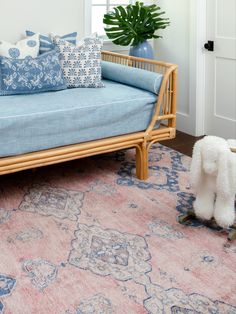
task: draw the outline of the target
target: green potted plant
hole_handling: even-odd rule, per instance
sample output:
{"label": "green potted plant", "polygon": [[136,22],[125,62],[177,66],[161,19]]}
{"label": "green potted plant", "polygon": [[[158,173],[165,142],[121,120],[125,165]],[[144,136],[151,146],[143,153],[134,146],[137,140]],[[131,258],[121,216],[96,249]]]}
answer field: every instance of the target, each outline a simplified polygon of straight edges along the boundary
{"label": "green potted plant", "polygon": [[161,17],[166,13],[162,12],[160,7],[155,4],[150,5],[146,5],[142,2],[138,1],[133,5],[131,4],[125,7],[121,6],[117,6],[110,12],[104,15],[103,22],[107,26],[104,28],[108,38],[115,44],[123,46],[131,46],[130,51],[130,55],[145,58],[153,59],[153,51],[151,46],[148,41],[148,39],[156,38],[160,38],[162,36],[157,35],[156,31],[160,29],[165,29],[170,23],[168,18]]}

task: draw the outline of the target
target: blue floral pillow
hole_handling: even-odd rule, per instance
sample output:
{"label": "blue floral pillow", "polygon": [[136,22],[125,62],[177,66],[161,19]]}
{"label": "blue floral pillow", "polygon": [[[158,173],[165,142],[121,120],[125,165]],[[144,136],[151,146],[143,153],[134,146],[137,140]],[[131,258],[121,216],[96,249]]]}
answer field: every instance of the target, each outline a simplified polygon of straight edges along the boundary
{"label": "blue floral pillow", "polygon": [[76,46],[56,36],[53,40],[59,49],[60,53],[60,60],[64,76],[67,82],[67,86],[70,88],[75,87],[96,88],[105,87],[101,80],[101,49],[103,44],[102,40],[97,37],[88,37],[86,38]]}
{"label": "blue floral pillow", "polygon": [[[40,44],[39,53],[41,54],[49,51],[53,49],[55,49],[55,45],[53,42],[53,41],[50,36],[40,35]],[[65,40],[72,44],[76,45],[77,32],[75,32],[61,36],[60,37],[60,38]],[[35,34],[34,32],[27,30],[26,32],[26,36],[34,36]]]}
{"label": "blue floral pillow", "polygon": [[49,91],[53,91],[65,89],[67,88],[66,84],[61,68],[59,59],[59,55],[57,50],[53,50],[49,52],[44,54],[43,54],[36,58],[28,57],[24,59],[12,59],[5,57],[0,57],[0,96],[6,95],[23,94],[28,94]]}

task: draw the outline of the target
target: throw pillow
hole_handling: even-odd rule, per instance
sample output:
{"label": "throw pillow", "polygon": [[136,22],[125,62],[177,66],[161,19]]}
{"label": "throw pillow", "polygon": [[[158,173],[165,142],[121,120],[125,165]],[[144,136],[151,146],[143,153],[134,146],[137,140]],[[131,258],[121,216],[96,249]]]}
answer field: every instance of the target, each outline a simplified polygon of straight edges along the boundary
{"label": "throw pillow", "polygon": [[55,44],[58,46],[60,53],[60,59],[63,72],[67,82],[67,87],[105,87],[101,81],[101,56],[102,40],[93,37],[84,39],[80,46],[73,45],[62,39],[55,37],[54,40]]}
{"label": "throw pillow", "polygon": [[23,59],[28,56],[35,58],[38,56],[39,50],[39,34],[36,34],[30,38],[26,38],[17,42],[16,44],[12,44],[8,42],[4,41],[0,41],[0,56],[16,59]]}
{"label": "throw pillow", "polygon": [[[50,36],[40,35],[40,44],[39,53],[41,54],[49,51],[55,48],[55,43],[54,45],[53,41]],[[74,33],[67,34],[63,36],[58,36],[61,38],[71,43],[72,44],[76,45],[77,32],[72,32]],[[35,33],[31,31],[27,30],[26,33],[27,36],[31,36],[35,35]]]}
{"label": "throw pillow", "polygon": [[58,50],[54,50],[47,53],[41,55],[37,58],[28,57],[24,59],[12,59],[4,57],[0,57],[0,95],[28,94],[41,92],[48,91],[52,91],[66,89],[66,83],[64,79],[60,64]]}

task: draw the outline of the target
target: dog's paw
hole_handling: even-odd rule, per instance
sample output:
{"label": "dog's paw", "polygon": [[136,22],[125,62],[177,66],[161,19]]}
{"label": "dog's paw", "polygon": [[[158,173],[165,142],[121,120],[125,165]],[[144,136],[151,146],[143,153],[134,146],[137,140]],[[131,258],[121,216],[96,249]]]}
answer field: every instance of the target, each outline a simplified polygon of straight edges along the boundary
{"label": "dog's paw", "polygon": [[218,196],[217,197],[215,205],[214,217],[218,225],[223,228],[227,228],[233,225],[235,220],[235,212],[234,203],[235,199],[234,194],[231,198],[225,199]]}
{"label": "dog's paw", "polygon": [[215,212],[214,217],[218,225],[223,228],[228,228],[234,224],[235,218],[235,212],[233,207],[224,207],[220,210],[222,211],[217,211]]}
{"label": "dog's paw", "polygon": [[214,208],[214,204],[211,202],[206,202],[203,200],[199,200],[197,199],[193,205],[194,209],[194,211],[196,215],[199,219],[206,220],[211,220],[212,216],[213,218]]}

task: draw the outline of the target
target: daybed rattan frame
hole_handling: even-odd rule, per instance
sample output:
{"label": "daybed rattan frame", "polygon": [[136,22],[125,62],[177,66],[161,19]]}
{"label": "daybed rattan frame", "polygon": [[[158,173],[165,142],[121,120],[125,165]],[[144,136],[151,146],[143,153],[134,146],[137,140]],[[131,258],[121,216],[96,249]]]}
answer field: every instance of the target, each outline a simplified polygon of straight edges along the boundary
{"label": "daybed rattan frame", "polygon": [[[144,180],[148,178],[148,153],[152,144],[161,140],[174,139],[176,132],[176,95],[177,67],[176,65],[153,60],[144,59],[128,56],[106,51],[102,51],[102,58],[103,60],[160,73],[164,75],[157,103],[149,126],[145,131],[98,140],[72,145],[51,149],[9,157],[0,158],[0,175],[7,174],[24,170],[63,162],[89,156],[130,148],[136,148],[136,174],[139,179]],[[162,120],[161,128],[154,129],[156,122]]]}

